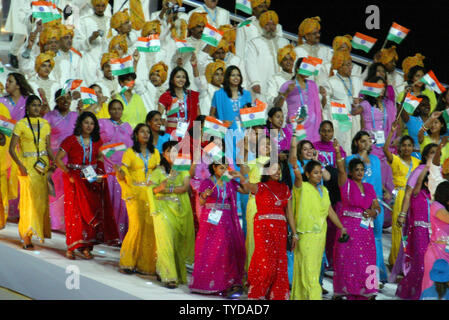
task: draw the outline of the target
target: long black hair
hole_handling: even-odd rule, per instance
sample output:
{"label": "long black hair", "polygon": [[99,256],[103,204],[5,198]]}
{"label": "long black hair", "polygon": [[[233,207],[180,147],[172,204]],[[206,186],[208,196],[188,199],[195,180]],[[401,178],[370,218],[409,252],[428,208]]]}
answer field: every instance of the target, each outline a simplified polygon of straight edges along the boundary
{"label": "long black hair", "polygon": [[27,97],[25,107],[25,118],[29,116],[28,113],[28,109],[31,104],[38,99],[39,103],[42,103],[41,99],[37,96],[35,95],[31,95]]}
{"label": "long black hair", "polygon": [[413,114],[413,116],[417,117],[421,117],[422,115],[420,109],[420,105],[423,104],[430,106],[430,100],[428,96],[424,95],[418,95],[417,98],[422,99],[422,100],[418,106],[415,110]]}
{"label": "long black hair", "polygon": [[187,72],[184,68],[177,66],[172,71],[170,75],[169,82],[169,89],[171,96],[175,97],[176,95],[175,90],[175,86],[173,83],[175,76],[179,71],[181,71],[185,73],[186,81],[183,88],[185,94],[190,86],[190,82],[189,77]]}
{"label": "long black hair", "polygon": [[[411,68],[410,69],[407,75],[407,83],[410,85],[414,84],[413,83],[413,78],[418,71],[422,71],[425,75],[425,68],[421,66],[417,65]],[[425,88],[425,86],[422,86],[421,89],[422,92]]]}
{"label": "long black hair", "polygon": [[351,172],[360,164],[364,167],[362,168],[365,169],[365,165],[363,161],[361,159],[357,158],[354,158],[349,162],[348,167],[348,176],[351,180],[352,178]]}
{"label": "long black hair", "polygon": [[[446,122],[441,114],[436,120],[437,120],[441,123],[440,136],[442,136],[446,134],[447,130],[447,126]],[[429,131],[428,129],[427,132],[429,136],[431,135],[431,131],[429,127]]]}
{"label": "long black hair", "polygon": [[[171,166],[169,162],[167,161],[163,155],[161,157],[160,166],[161,164],[164,168],[167,174],[169,174],[171,170]],[[178,142],[176,141],[166,141],[162,146],[163,153],[169,149],[170,149],[178,144]]]}
{"label": "long black hair", "polygon": [[303,160],[301,159],[301,155],[302,149],[306,143],[311,145],[314,150],[315,148],[312,142],[308,140],[302,140],[298,143],[297,148],[297,158],[300,162],[301,166],[304,166]]}
{"label": "long black hair", "polygon": [[23,75],[19,73],[14,72],[8,74],[8,78],[10,76],[14,77],[15,80],[20,89],[20,92],[22,96],[26,97],[34,94],[34,92],[32,88]]}
{"label": "long black hair", "polygon": [[[264,173],[261,177],[261,182],[264,183],[268,181],[269,181],[270,177],[270,175],[266,174],[264,176]],[[264,169],[268,169],[271,165],[271,163],[269,159],[264,165],[263,167]],[[279,164],[278,164],[279,166],[281,165]],[[278,182],[280,182],[279,180]]]}
{"label": "long black hair", "polygon": [[297,73],[298,75],[298,69],[299,69],[301,64],[303,60],[303,58],[300,58],[296,61],[294,69],[294,74],[291,80],[295,80],[296,78]]}
{"label": "long black hair", "polygon": [[[373,63],[369,66],[366,78],[365,77],[365,81],[370,82],[367,80],[376,77],[377,69],[377,67],[381,66],[385,70],[385,74],[387,74],[388,73],[385,66],[380,62],[375,62],[377,63]],[[386,80],[385,78],[384,80]]]}
{"label": "long black hair", "polygon": [[427,159],[432,148],[437,147],[438,147],[438,145],[434,143],[429,143],[424,147],[421,158],[421,164],[424,165],[426,164],[428,159]]}
{"label": "long black hair", "polygon": [[[386,87],[387,84],[385,79],[381,77],[377,76],[372,77],[367,79],[367,82],[372,83],[377,83],[378,81],[382,81]],[[377,107],[377,98],[367,95],[364,95],[364,100],[368,101],[371,106]],[[385,91],[384,96],[386,95],[386,92]]]}
{"label": "long black hair", "polygon": [[448,212],[449,210],[449,204],[448,206],[449,198],[449,181],[442,181],[437,187],[435,193],[435,200],[445,207]]}
{"label": "long black hair", "polygon": [[400,138],[398,152],[400,152],[400,148],[404,142],[408,140],[410,141],[412,145],[414,145],[414,141],[412,137],[408,135],[403,136],[401,139]]}
{"label": "long black hair", "polygon": [[266,126],[269,131],[270,128],[271,130],[272,124],[269,118],[274,116],[277,112],[283,112],[282,108],[278,107],[272,107],[268,112],[267,117]]}
{"label": "long black hair", "polygon": [[153,140],[153,136],[152,132],[150,128],[147,124],[140,123],[134,128],[132,136],[133,144],[132,149],[137,153],[141,153],[140,143],[139,142],[137,137],[138,135],[139,130],[143,127],[148,127],[148,128],[150,132],[150,136],[149,140],[147,144],[147,149],[148,149],[150,153],[154,153],[155,147],[154,149]]}
{"label": "long black hair", "polygon": [[[158,115],[162,116],[160,112],[156,110],[153,110],[148,113],[145,120],[145,122],[149,127],[149,123],[154,117],[154,116]],[[161,130],[158,132],[159,136],[163,136],[164,135],[164,131]]]}
{"label": "long black hair", "polygon": [[358,154],[359,150],[358,149],[358,142],[362,137],[366,136],[370,137],[369,133],[365,131],[359,131],[354,137],[352,140],[351,149],[351,151],[353,155]]}
{"label": "long black hair", "polygon": [[317,161],[312,159],[306,165],[304,169],[304,173],[303,177],[304,181],[307,181],[308,183],[308,179],[306,173],[312,174],[311,173],[317,165],[318,166],[321,168],[322,168],[322,164],[321,163]]}
{"label": "long black hair", "polygon": [[237,70],[239,71],[240,75],[240,82],[238,86],[238,90],[242,96],[243,94],[243,89],[242,85],[243,81],[243,76],[241,71],[237,66],[233,65],[232,65],[228,67],[225,72],[223,84],[223,88],[226,93],[230,99],[232,97],[232,93],[230,87],[230,78],[232,71]]}
{"label": "long black hair", "polygon": [[[449,90],[446,91],[440,95],[438,100],[437,105],[435,110],[438,111],[442,111],[446,110],[447,106],[449,105],[449,101],[446,100],[446,96],[449,92]],[[447,87],[446,89],[448,89]]]}
{"label": "long black hair", "polygon": [[82,133],[82,123],[85,119],[89,117],[93,119],[94,123],[94,128],[91,134],[90,135],[92,139],[93,142],[96,142],[100,140],[100,129],[98,121],[96,117],[92,112],[86,111],[79,115],[77,119],[74,131],[74,135],[79,137]]}

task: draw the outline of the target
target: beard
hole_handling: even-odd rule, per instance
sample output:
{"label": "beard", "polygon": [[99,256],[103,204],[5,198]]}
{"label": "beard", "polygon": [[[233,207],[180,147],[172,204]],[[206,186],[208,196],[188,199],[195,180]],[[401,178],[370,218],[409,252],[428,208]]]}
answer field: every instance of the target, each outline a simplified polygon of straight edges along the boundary
{"label": "beard", "polygon": [[263,33],[262,35],[266,38],[269,39],[272,39],[276,37],[276,31],[266,31],[264,28]]}

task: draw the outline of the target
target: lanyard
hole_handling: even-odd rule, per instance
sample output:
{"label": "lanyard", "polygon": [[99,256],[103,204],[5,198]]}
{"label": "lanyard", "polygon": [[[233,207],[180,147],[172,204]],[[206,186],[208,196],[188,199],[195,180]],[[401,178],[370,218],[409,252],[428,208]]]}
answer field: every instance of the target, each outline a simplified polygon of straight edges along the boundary
{"label": "lanyard", "polygon": [[145,170],[145,176],[146,178],[148,173],[149,167],[149,153],[147,149],[146,154],[145,158],[142,154],[143,153],[138,153],[139,156],[142,160],[144,164]]}
{"label": "lanyard", "polygon": [[110,121],[114,124],[118,126],[120,126],[120,124],[116,121],[111,118]]}
{"label": "lanyard", "polygon": [[[72,65],[72,53],[69,48],[68,54],[69,52],[70,60],[70,65]],[[61,53],[58,51],[57,55],[60,56],[61,56]]]}
{"label": "lanyard", "polygon": [[[86,153],[86,149],[87,149],[84,143],[84,140],[82,136],[80,136],[80,138],[83,150],[83,165],[87,164],[86,163],[86,159],[87,157]],[[89,141],[89,160],[88,164],[90,164],[92,160],[92,139],[90,136]]]}
{"label": "lanyard", "polygon": [[[184,108],[185,118],[186,122],[188,122],[188,118],[187,103],[187,96],[184,92],[183,100],[184,104]],[[180,113],[178,110],[177,114],[178,120],[182,117],[180,117]],[[179,100],[178,103],[179,105]]]}
{"label": "lanyard", "polygon": [[[298,88],[299,93],[300,97],[300,101],[301,103],[300,107],[304,106],[305,104],[305,99],[303,99],[302,90],[299,84],[298,80],[296,80],[296,85]],[[309,82],[305,81],[306,85],[305,92],[308,92],[308,83]]]}
{"label": "lanyard", "polygon": [[16,104],[13,100],[11,96],[7,96],[7,98],[12,106],[15,107],[16,105]]}
{"label": "lanyard", "polygon": [[323,197],[323,191],[321,187],[321,184],[318,184],[317,187],[319,193],[321,198]]}
{"label": "lanyard", "polygon": [[124,93],[120,93],[121,96],[126,105],[127,107],[128,105],[128,101],[127,101],[125,96]]}
{"label": "lanyard", "polygon": [[[384,112],[383,121],[383,128],[380,128],[384,130],[386,129],[386,123],[388,115],[386,112],[386,107],[384,101],[382,101],[383,107],[383,114]],[[373,131],[376,131],[376,128],[374,114],[374,106],[371,106],[372,122]]]}
{"label": "lanyard", "polygon": [[[411,158],[411,162],[410,165],[408,169],[408,172],[406,176],[406,178],[407,180],[410,175],[411,171],[411,170],[413,166],[413,162]],[[404,160],[401,159],[402,162],[406,167],[407,165]]]}
{"label": "lanyard", "polygon": [[27,118],[31,131],[33,135],[34,144],[35,144],[37,150],[38,158],[39,156],[39,149],[40,131],[40,123],[38,119],[37,125],[38,129],[36,130],[38,131],[37,136],[37,141],[35,135],[34,130],[29,117],[27,115]]}
{"label": "lanyard", "polygon": [[226,182],[223,181],[224,187],[223,193],[220,192],[220,188],[218,184],[217,180],[215,176],[213,176],[215,185],[216,185],[217,190],[218,194],[216,204],[218,203],[220,196],[221,193],[222,197],[222,209],[224,206],[224,204],[226,196]]}
{"label": "lanyard", "polygon": [[353,86],[352,84],[352,80],[349,76],[350,88],[348,88],[345,82],[341,76],[337,73],[337,77],[340,79],[344,86],[347,91],[347,93],[348,97],[352,98],[353,96],[352,90]]}
{"label": "lanyard", "polygon": [[212,20],[214,22],[216,22],[217,16],[217,9],[215,9],[215,14],[216,15],[212,16],[212,12],[210,11],[209,10],[206,5],[203,4],[203,6],[205,10]]}
{"label": "lanyard", "polygon": [[334,153],[333,152],[329,152],[321,151],[319,153],[324,157],[327,163],[328,164],[333,167],[334,167],[334,161],[333,157]]}

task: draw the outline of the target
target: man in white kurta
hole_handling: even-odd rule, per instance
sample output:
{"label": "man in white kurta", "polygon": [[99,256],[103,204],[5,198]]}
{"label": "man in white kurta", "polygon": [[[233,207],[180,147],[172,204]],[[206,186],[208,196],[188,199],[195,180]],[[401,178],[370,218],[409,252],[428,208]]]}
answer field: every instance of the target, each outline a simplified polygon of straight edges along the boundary
{"label": "man in white kurta", "polygon": [[208,23],[218,29],[221,25],[225,25],[230,24],[230,12],[227,10],[217,6],[219,1],[217,0],[204,0],[204,4],[189,12],[189,18],[193,12],[203,12],[207,13],[207,17]]}
{"label": "man in white kurta", "polygon": [[110,17],[106,15],[106,0],[96,0],[92,13],[85,16],[80,19],[80,24],[79,28],[75,30],[74,47],[83,52],[83,61],[82,74],[85,79],[96,79],[97,77],[102,76],[102,72],[98,68],[101,58],[106,46],[105,40],[109,30],[110,24]]}
{"label": "man in white kurta", "polygon": [[168,89],[168,84],[167,80],[168,74],[168,67],[165,63],[161,62],[152,66],[149,72],[149,76],[146,80],[140,79],[136,79],[136,84],[134,89],[136,93],[140,95],[143,101],[148,112],[155,110],[158,110],[159,99],[162,94]]}
{"label": "man in white kurta", "polygon": [[[338,51],[332,60],[332,68],[338,70],[336,74],[330,77],[326,83],[322,85],[326,91],[326,104],[323,110],[323,119],[332,121],[334,128],[334,135],[347,154],[351,154],[351,145],[352,139],[361,128],[361,122],[360,115],[351,116],[352,104],[357,105],[360,101],[358,97],[360,92],[362,83],[359,77],[351,76],[352,66],[352,61],[348,51]],[[351,128],[342,125],[332,117],[332,112],[331,101],[346,105],[346,112],[351,120],[352,124]]]}
{"label": "man in white kurta", "polygon": [[263,30],[262,36],[252,39],[248,42],[246,50],[245,64],[248,78],[248,82],[253,97],[268,103],[267,96],[268,81],[276,74],[281,71],[280,67],[277,60],[277,54],[279,50],[289,44],[288,40],[278,36],[276,31],[278,22],[278,15],[273,11],[267,11],[259,17],[259,23]]}
{"label": "man in white kurta", "polygon": [[5,25],[5,31],[8,32],[13,33],[13,40],[10,46],[9,52],[10,56],[10,63],[14,62],[14,67],[18,67],[16,63],[18,58],[19,52],[21,47],[25,41],[28,34],[30,30],[29,30],[27,22],[31,13],[31,0],[11,0],[8,16]]}
{"label": "man in white kurta", "polygon": [[101,61],[98,65],[101,70],[102,74],[101,78],[87,79],[85,80],[90,87],[93,83],[99,85],[102,89],[103,96],[107,97],[109,99],[113,97],[116,93],[120,92],[120,86],[117,77],[113,76],[111,71],[110,60],[118,58],[118,55],[114,53],[105,53],[102,57]]}
{"label": "man in white kurta", "polygon": [[[246,20],[242,25],[237,28],[236,35],[236,44],[235,42],[236,55],[243,59],[246,57],[246,53],[247,43],[252,39],[261,36],[263,32],[259,22],[259,18],[264,12],[268,11],[270,0],[252,0],[251,3],[253,16]],[[277,24],[276,28],[277,36],[282,37],[283,33],[282,26],[279,24]]]}

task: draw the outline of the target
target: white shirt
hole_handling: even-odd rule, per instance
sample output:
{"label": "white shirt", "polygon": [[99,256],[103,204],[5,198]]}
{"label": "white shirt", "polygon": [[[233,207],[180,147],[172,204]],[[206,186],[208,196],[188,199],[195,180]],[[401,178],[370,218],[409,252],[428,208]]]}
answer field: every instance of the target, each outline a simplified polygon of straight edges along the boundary
{"label": "white shirt", "polygon": [[214,94],[214,93],[220,89],[220,87],[217,87],[207,82],[205,76],[199,76],[201,77],[197,77],[193,80],[195,81],[200,93],[199,98],[200,110],[200,114],[208,116],[210,113],[211,105]]}
{"label": "white shirt", "polygon": [[120,86],[118,82],[118,78],[116,77],[115,76],[113,80],[110,80],[104,77],[103,77],[99,79],[94,79],[89,82],[88,80],[89,86],[93,84],[95,84],[99,85],[102,89],[103,96],[108,97],[110,100],[115,94],[120,92]]}
{"label": "white shirt", "polygon": [[82,65],[82,57],[75,52],[71,50],[66,52],[59,50],[55,58],[55,66],[50,75],[51,78],[59,83],[62,88],[68,79],[79,79],[84,80],[81,73]]}
{"label": "white shirt", "polygon": [[[282,70],[277,73],[268,80],[267,85],[267,92],[266,97],[268,105],[273,106],[275,98],[279,95],[279,91],[283,84],[292,79],[294,75],[293,73],[288,73]],[[282,108],[284,116],[284,125],[287,121],[287,115],[288,109],[286,101],[284,101]]]}
{"label": "white shirt", "polygon": [[55,103],[54,99],[56,91],[60,89],[60,85],[55,81],[50,79],[45,80],[39,77],[37,73],[29,79],[28,78],[28,82],[34,91],[34,93],[38,96],[40,96],[38,90],[40,88],[44,90],[46,97],[48,103],[51,110],[53,110]]}
{"label": "white shirt", "polygon": [[206,12],[207,14],[208,23],[218,29],[219,27],[223,25],[230,24],[230,13],[228,10],[218,7],[218,6],[213,10],[209,8],[204,4],[203,5],[193,10],[188,13],[188,19],[195,12]]}
{"label": "white shirt", "polygon": [[158,110],[158,102],[160,97],[168,88],[168,81],[167,81],[159,87],[155,87],[150,81],[137,81],[136,79],[135,93],[139,94],[143,101],[148,112]]}

